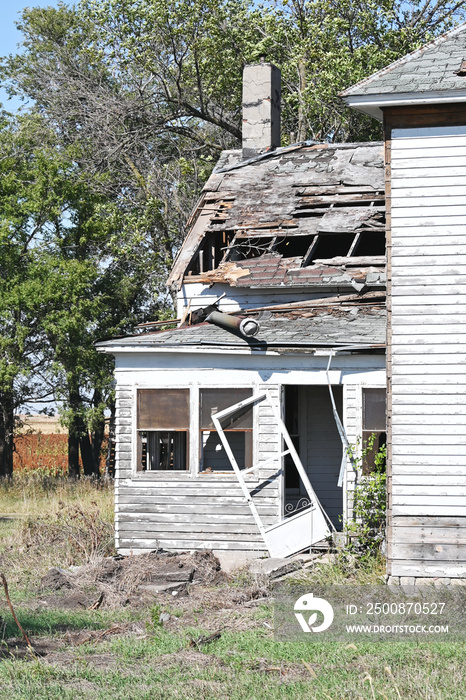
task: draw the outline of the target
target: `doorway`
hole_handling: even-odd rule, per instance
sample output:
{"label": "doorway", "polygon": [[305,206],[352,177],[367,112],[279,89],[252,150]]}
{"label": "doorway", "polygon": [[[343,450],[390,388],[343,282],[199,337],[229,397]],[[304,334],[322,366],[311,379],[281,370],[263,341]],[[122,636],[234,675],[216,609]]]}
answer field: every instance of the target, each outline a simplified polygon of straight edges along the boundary
{"label": "doorway", "polygon": [[[322,506],[337,530],[342,530],[343,500],[343,489],[337,486],[342,458],[342,445],[333,414],[329,393],[327,386],[305,386],[292,385],[284,387],[285,424],[306,471],[313,488]],[[284,458],[285,481],[284,496],[285,517],[306,507],[307,494],[292,460],[289,455]],[[338,413],[342,419],[343,393],[341,384],[332,387]]]}

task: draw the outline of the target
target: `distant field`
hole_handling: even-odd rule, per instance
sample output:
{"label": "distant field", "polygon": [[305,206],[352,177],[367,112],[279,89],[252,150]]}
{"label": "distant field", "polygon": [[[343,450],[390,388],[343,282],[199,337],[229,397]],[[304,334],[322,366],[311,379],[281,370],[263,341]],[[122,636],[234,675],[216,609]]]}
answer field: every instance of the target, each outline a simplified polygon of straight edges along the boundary
{"label": "distant field", "polygon": [[15,449],[13,467],[15,472],[26,470],[45,469],[58,476],[66,473],[67,469],[67,446],[68,436],[65,434],[26,434],[15,437]]}
{"label": "distant field", "polygon": [[[60,476],[67,474],[67,445],[68,435],[64,433],[56,434],[50,434],[35,433],[29,434],[17,435],[15,439],[15,450],[13,462],[14,472],[37,470],[46,471],[51,475]],[[102,446],[101,471],[105,469],[105,464],[107,444],[107,439],[105,438]]]}

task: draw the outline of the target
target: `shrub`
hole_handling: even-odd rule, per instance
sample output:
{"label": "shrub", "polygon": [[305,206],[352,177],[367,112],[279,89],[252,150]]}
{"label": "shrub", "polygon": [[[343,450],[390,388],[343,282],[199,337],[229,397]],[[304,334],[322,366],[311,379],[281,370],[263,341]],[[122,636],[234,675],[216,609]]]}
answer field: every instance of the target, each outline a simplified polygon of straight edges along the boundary
{"label": "shrub", "polygon": [[366,454],[372,451],[376,437],[374,433],[361,450],[361,456],[353,460],[356,465],[358,476],[358,482],[354,492],[353,511],[353,520],[347,525],[348,535],[357,535],[357,539],[353,543],[352,547],[363,553],[372,553],[379,551],[385,540],[386,518],[386,446],[381,447],[374,456],[374,469],[370,475],[362,475],[362,464]]}

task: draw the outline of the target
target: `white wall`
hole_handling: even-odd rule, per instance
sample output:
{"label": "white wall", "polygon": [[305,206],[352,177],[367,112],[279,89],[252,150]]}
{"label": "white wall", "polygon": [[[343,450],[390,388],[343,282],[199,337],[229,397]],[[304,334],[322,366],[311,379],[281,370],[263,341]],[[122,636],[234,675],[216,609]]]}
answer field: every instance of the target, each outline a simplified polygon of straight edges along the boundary
{"label": "white wall", "polygon": [[466,126],[392,130],[391,173],[392,365],[392,512],[393,516],[392,575],[466,576],[466,218]]}

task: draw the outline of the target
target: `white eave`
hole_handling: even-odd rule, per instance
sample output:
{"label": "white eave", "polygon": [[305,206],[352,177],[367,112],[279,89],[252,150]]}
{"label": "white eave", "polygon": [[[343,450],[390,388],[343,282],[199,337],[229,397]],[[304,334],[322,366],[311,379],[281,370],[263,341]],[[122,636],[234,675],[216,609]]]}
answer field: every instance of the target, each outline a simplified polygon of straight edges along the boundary
{"label": "white eave", "polygon": [[466,91],[450,90],[452,91],[430,91],[419,93],[392,93],[368,95],[357,95],[343,96],[342,98],[348,106],[358,110],[381,121],[383,120],[383,114],[382,110],[384,107],[417,105],[432,104],[445,104],[466,102]]}
{"label": "white eave", "polygon": [[145,345],[133,346],[112,344],[107,346],[101,345],[96,346],[97,351],[102,353],[109,354],[114,356],[124,354],[192,354],[202,354],[239,355],[250,355],[254,354],[275,355],[280,355],[279,351],[274,349],[258,347],[251,348],[247,347],[242,348],[237,346],[225,347],[227,346],[205,346],[187,347],[182,345],[178,346],[161,346]]}

